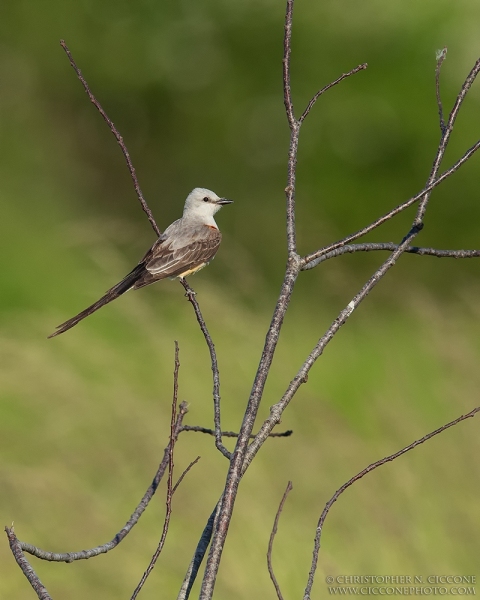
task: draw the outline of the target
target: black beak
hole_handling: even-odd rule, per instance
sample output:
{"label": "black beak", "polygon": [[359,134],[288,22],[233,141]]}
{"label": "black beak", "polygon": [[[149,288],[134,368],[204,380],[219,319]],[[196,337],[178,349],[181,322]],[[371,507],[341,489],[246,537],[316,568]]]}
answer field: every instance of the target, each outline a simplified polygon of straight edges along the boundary
{"label": "black beak", "polygon": [[215,202],[219,205],[225,205],[233,203],[233,200],[230,200],[225,198],[221,198]]}

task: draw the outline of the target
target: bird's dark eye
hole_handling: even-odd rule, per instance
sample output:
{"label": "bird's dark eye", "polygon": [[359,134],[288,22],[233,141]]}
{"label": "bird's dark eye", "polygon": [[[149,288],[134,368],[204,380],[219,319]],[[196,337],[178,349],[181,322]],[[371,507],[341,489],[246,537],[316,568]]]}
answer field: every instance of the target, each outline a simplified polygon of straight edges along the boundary
{"label": "bird's dark eye", "polygon": [[203,200],[204,202],[208,202],[209,200],[209,198],[208,197],[204,197]]}

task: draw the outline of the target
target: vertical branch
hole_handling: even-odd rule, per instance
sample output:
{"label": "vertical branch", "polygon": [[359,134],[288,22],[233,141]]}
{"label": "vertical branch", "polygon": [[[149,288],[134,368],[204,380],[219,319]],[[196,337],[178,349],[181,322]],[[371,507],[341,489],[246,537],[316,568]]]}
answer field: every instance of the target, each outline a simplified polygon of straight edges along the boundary
{"label": "vertical branch", "polygon": [[271,366],[285,315],[301,265],[300,258],[296,252],[295,227],[295,208],[294,196],[296,160],[298,144],[299,123],[294,119],[290,87],[290,64],[293,0],[287,0],[285,24],[283,70],[284,88],[284,100],[291,132],[291,137],[288,164],[287,193],[287,244],[289,257],[282,287],[266,337],[261,357],[230,465],[211,544],[200,595],[200,600],[207,600],[212,597],[216,578],[232,514],[240,480],[242,476],[242,468],[250,434],[253,428],[266,382]]}
{"label": "vertical branch", "polygon": [[212,597],[216,577],[235,502],[239,484],[242,474],[242,467],[250,435],[253,428],[267,378],[269,373],[281,328],[299,270],[297,264],[288,266],[280,294],[266,338],[264,347],[251,392],[240,431],[231,461],[221,502],[220,510],[209,553],[200,595],[200,600],[206,600]]}
{"label": "vertical branch", "polygon": [[284,46],[283,69],[284,102],[290,128],[294,128],[295,122],[294,111],[291,96],[290,71],[291,43],[292,24],[293,14],[293,6],[294,0],[287,0],[286,12],[284,30]]}
{"label": "vertical branch", "polygon": [[441,50],[437,51],[436,57],[437,61],[435,75],[435,81],[436,97],[439,116],[439,122],[441,134],[444,135],[446,127],[443,112],[443,106],[441,98],[440,89],[440,73],[442,64],[446,57],[447,53],[447,49],[446,47]]}
{"label": "vertical branch", "polygon": [[220,378],[215,347],[204,320],[198,303],[196,299],[196,294],[183,277],[179,279],[186,292],[186,296],[193,306],[196,317],[208,347],[210,353],[211,365],[213,376],[213,389],[214,411],[215,442],[217,448],[226,458],[230,459],[231,455],[227,448],[223,445],[222,440],[220,405]]}
{"label": "vertical branch", "polygon": [[154,567],[164,546],[169,526],[172,509],[172,498],[174,490],[173,485],[174,449],[176,438],[176,424],[178,393],[178,377],[180,365],[179,356],[179,349],[178,342],[175,340],[175,356],[174,379],[170,433],[169,456],[169,469],[167,485],[166,510],[166,514],[164,524],[160,541],[147,569],[144,573],[139,583],[131,596],[131,600],[135,600],[138,594],[141,590]]}
{"label": "vertical branch", "polygon": [[272,553],[274,540],[277,532],[279,519],[281,514],[288,495],[291,490],[292,490],[293,486],[291,481],[289,481],[286,488],[281,501],[275,517],[274,523],[270,537],[269,542],[267,554],[267,560],[268,570],[272,581],[276,590],[278,600],[283,600],[282,594],[274,573],[272,563]]}
{"label": "vertical branch", "polygon": [[[290,64],[292,21],[294,0],[287,0],[285,21],[283,69],[284,103],[291,133],[287,168],[286,213],[288,261],[281,289],[266,338],[235,449],[232,457],[222,498],[217,522],[215,527],[201,590],[200,600],[209,600],[212,596],[216,578],[240,480],[245,470],[244,460],[247,450],[249,437],[252,432],[265,386],[276,349],[282,325],[293,291],[295,283],[303,263],[296,249],[295,212],[295,183],[299,133],[302,122],[295,119],[290,87]],[[339,78],[335,84],[366,67],[362,65],[348,74]],[[310,102],[303,118],[307,115],[314,102]],[[321,95],[317,93],[315,100]]]}
{"label": "vertical branch", "polygon": [[290,58],[291,54],[291,41],[293,10],[293,4],[294,0],[287,0],[284,33],[283,83],[284,95],[284,103],[288,122],[291,134],[289,150],[287,176],[287,185],[285,189],[286,196],[287,216],[287,242],[289,259],[296,257],[296,239],[295,216],[295,187],[296,167],[298,147],[298,137],[301,124],[295,118],[291,94]]}
{"label": "vertical branch", "polygon": [[11,528],[5,527],[5,529],[12,553],[17,563],[37,595],[40,600],[52,600],[52,599],[47,590],[38,577],[23,553],[20,543],[15,534],[13,526]]}

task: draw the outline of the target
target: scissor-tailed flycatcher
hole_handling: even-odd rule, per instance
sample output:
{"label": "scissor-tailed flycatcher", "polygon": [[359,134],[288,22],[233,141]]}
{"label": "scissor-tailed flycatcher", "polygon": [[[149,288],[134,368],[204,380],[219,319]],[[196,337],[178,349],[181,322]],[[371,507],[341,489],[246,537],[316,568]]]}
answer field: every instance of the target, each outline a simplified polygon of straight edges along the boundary
{"label": "scissor-tailed flycatcher", "polygon": [[83,319],[129,290],[140,288],[165,278],[185,278],[206,266],[214,257],[220,244],[222,237],[213,216],[224,205],[234,202],[217,196],[214,192],[203,188],[196,188],[187,196],[182,217],[171,224],[157,240],[135,268],[116,285],[109,289],[103,297],[86,309],[57,327],[57,331],[50,335],[50,338],[58,335],[73,327]]}

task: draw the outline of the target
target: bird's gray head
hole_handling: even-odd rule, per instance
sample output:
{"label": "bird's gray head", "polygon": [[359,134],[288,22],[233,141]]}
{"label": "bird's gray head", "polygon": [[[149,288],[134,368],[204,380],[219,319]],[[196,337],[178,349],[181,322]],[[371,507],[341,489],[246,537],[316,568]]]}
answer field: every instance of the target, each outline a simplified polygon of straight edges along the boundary
{"label": "bird's gray head", "polygon": [[199,219],[208,222],[212,220],[215,213],[224,205],[232,203],[233,201],[218,196],[213,191],[203,188],[195,188],[187,197],[184,208],[183,217]]}

